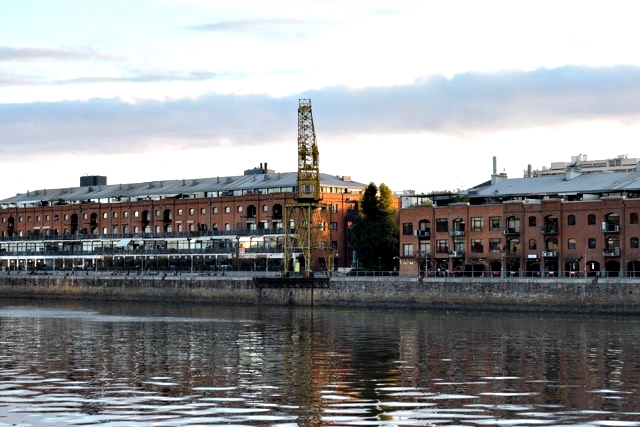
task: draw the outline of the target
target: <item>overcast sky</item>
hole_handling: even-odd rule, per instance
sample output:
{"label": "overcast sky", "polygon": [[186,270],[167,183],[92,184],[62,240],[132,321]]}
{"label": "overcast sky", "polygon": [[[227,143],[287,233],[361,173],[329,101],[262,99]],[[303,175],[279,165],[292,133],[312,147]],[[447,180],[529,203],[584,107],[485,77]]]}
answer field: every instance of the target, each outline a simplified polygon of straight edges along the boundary
{"label": "overcast sky", "polygon": [[100,2],[80,0],[0,0],[0,199],[30,190],[78,186],[81,175],[107,175],[108,184],[235,175],[264,163],[279,172],[296,171],[298,99],[311,98],[322,173],[348,175],[360,182],[386,183],[393,191],[412,190],[423,192],[472,187],[490,178],[495,155],[499,171],[518,178],[529,165],[537,169],[582,153],[595,160],[625,155],[639,158],[640,122],[640,29],[633,1],[538,1],[294,0],[112,0]]}

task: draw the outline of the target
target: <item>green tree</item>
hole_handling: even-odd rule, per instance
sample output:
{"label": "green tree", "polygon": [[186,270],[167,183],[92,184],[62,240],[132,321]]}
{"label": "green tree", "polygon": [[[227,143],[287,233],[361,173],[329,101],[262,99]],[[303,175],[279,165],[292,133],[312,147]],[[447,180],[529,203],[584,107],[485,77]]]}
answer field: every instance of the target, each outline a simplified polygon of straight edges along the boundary
{"label": "green tree", "polygon": [[398,233],[397,214],[394,196],[388,186],[382,183],[379,188],[372,182],[365,189],[360,204],[361,210],[355,220],[352,229],[352,243],[357,252],[357,256],[360,266],[371,269],[391,270],[395,264],[394,257],[398,255]]}

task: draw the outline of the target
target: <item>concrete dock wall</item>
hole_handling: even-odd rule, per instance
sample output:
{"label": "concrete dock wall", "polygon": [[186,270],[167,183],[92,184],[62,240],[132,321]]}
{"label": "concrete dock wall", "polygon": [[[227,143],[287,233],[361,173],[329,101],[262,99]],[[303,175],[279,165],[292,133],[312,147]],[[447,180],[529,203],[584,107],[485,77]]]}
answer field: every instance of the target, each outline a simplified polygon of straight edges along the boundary
{"label": "concrete dock wall", "polygon": [[335,278],[325,287],[282,286],[273,288],[256,286],[251,277],[167,276],[109,276],[1,275],[0,280],[0,298],[57,298],[164,301],[175,302],[204,302],[234,304],[416,308],[420,309],[435,308],[447,309],[609,313],[640,314],[640,279],[519,279],[431,278],[421,283],[416,279],[393,278]]}

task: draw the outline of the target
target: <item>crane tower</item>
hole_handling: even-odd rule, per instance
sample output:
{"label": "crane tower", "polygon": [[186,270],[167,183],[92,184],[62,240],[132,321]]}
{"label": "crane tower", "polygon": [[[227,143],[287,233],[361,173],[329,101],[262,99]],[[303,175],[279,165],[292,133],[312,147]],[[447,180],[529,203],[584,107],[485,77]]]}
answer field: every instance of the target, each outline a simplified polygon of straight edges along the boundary
{"label": "crane tower", "polygon": [[324,256],[327,273],[331,273],[333,267],[331,262],[333,249],[331,245],[331,209],[321,201],[319,162],[319,152],[317,146],[310,99],[300,99],[298,110],[298,149],[297,153],[298,161],[295,202],[286,206],[285,217],[284,274],[288,277],[293,266],[293,272],[300,272],[300,254],[302,258],[304,278],[313,276],[312,269],[312,256],[315,250],[321,250]]}

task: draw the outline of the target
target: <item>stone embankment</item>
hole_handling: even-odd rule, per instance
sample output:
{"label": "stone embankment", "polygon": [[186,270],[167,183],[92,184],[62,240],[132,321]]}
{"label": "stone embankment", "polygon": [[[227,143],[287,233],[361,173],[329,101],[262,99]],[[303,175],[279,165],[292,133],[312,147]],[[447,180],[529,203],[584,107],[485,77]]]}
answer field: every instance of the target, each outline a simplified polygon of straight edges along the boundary
{"label": "stone embankment", "polygon": [[228,304],[374,307],[425,309],[433,308],[453,310],[492,310],[636,314],[640,314],[640,279],[609,278],[596,280],[592,278],[536,279],[430,278],[421,283],[415,278],[392,277],[378,278],[334,278],[311,285],[305,281],[274,282],[260,283],[251,277],[217,276],[119,276],[97,275],[47,275],[3,274],[0,278],[0,296],[6,298],[49,298],[158,301],[177,302],[204,302]]}

